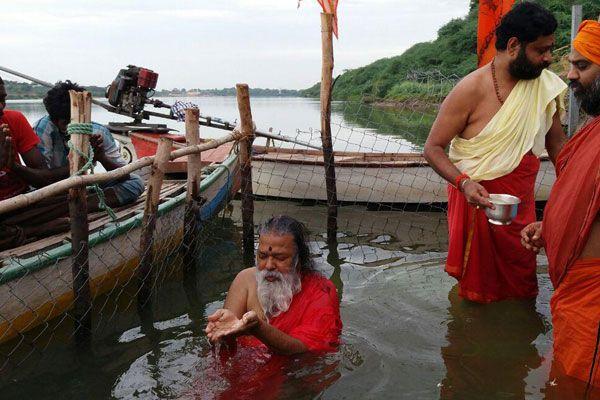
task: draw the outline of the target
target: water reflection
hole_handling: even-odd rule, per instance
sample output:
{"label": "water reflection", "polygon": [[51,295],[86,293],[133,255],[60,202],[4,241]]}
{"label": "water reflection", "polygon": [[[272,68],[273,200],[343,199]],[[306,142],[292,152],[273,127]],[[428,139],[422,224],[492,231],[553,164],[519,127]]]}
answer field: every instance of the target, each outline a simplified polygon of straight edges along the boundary
{"label": "water reflection", "polygon": [[355,102],[334,103],[334,111],[341,113],[345,121],[363,128],[371,129],[381,135],[400,137],[413,146],[412,151],[421,151],[426,140],[430,129],[435,119],[437,111],[434,107],[425,107],[421,105],[399,105],[395,108]]}
{"label": "water reflection", "polygon": [[450,307],[448,308],[449,318],[446,337],[449,344],[441,348],[441,352],[447,372],[442,384],[440,398],[445,400],[454,399],[526,399],[526,386],[525,379],[530,371],[541,366],[542,358],[533,342],[538,336],[547,332],[547,321],[536,310],[534,301],[507,301],[484,305],[474,303],[463,300],[458,296],[458,289],[455,285],[449,294]]}

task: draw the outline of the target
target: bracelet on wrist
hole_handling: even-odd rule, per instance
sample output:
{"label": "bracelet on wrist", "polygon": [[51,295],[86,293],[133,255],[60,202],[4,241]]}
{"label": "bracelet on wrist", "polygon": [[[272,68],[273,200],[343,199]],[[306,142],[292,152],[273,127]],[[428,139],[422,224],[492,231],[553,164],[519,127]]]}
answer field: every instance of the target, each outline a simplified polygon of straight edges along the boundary
{"label": "bracelet on wrist", "polygon": [[462,174],[456,177],[455,180],[454,185],[457,190],[462,191],[462,187],[464,183],[465,182],[471,178],[467,175],[468,174],[462,173]]}

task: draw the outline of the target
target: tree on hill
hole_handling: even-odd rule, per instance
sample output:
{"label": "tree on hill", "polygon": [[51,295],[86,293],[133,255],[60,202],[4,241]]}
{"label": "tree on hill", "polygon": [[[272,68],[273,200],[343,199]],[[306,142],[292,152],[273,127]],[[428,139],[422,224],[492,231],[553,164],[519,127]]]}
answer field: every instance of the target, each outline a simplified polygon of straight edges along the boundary
{"label": "tree on hill", "polygon": [[[418,43],[398,56],[378,60],[366,66],[344,72],[336,82],[333,93],[334,99],[361,99],[370,98],[394,100],[401,100],[409,94],[406,90],[407,75],[414,71],[439,71],[442,75],[462,77],[475,69],[477,62],[476,48],[477,34],[478,0],[471,0],[469,12],[465,17],[452,20],[438,30],[438,36],[434,41]],[[597,19],[600,12],[600,2],[596,0],[538,0],[540,4],[552,11],[558,20],[559,26],[556,36],[556,48],[568,48],[570,40],[571,20],[571,6],[575,3],[583,5],[584,19]],[[302,94],[308,97],[319,97],[320,84],[318,83],[312,87],[303,91]],[[432,91],[428,86],[422,89],[424,95]],[[410,89],[414,92],[415,88],[413,84]]]}

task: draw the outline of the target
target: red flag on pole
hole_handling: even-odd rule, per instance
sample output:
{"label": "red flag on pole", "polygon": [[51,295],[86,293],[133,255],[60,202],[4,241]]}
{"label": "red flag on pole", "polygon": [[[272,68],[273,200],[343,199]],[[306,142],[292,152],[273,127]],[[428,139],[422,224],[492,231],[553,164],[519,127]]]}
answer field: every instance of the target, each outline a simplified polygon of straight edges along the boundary
{"label": "red flag on pole", "polygon": [[338,0],[317,0],[323,9],[324,13],[333,14],[333,32],[337,39],[338,37],[338,33],[337,12]]}
{"label": "red flag on pole", "polygon": [[515,0],[479,0],[478,38],[477,48],[478,60],[478,67],[485,65],[491,61],[496,54],[495,43],[496,40],[495,31],[502,18],[511,8]]}

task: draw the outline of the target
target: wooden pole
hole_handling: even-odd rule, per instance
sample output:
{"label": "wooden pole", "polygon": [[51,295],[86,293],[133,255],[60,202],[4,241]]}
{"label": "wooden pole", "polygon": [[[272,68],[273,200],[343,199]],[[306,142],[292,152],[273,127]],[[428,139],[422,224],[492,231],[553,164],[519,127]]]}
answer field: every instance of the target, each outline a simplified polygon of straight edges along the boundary
{"label": "wooden pole", "polygon": [[335,165],[332,142],[331,129],[331,104],[334,60],[332,31],[333,21],[333,14],[321,13],[322,45],[322,74],[320,92],[321,114],[321,134],[325,171],[327,195],[328,218],[327,227],[328,241],[335,241],[337,233],[337,193],[336,186]]}
{"label": "wooden pole", "polygon": [[[151,166],[155,160],[155,156],[150,157],[144,157],[124,166],[108,172],[89,175],[72,176],[64,180],[52,184],[37,190],[9,198],[0,202],[0,215],[21,208],[31,205],[44,199],[65,192],[69,189],[86,185],[104,183],[127,175],[144,167]],[[193,147],[187,147],[173,151],[168,159],[172,160],[192,154],[216,148],[223,144],[241,139],[242,134],[234,131],[230,134]]]}
{"label": "wooden pole", "polygon": [[[201,153],[188,155],[187,164],[187,186],[186,207],[184,217],[184,230],[183,245],[184,253],[183,257],[184,271],[193,271],[195,264],[195,257],[197,241],[198,227],[198,214],[200,207],[200,197],[199,193],[201,178]],[[186,146],[195,146],[200,144],[199,121],[200,113],[198,109],[185,109]]]}
{"label": "wooden pole", "polygon": [[[79,345],[89,343],[91,328],[91,294],[89,280],[89,247],[88,243],[89,233],[87,214],[87,194],[85,186],[69,189],[69,210],[71,227],[72,249],[72,272],[74,299],[73,315],[75,322],[75,338]],[[71,123],[91,123],[91,94],[87,92],[78,92],[70,90],[71,112]],[[89,148],[89,135],[83,134],[72,134],[70,138],[72,144],[77,151],[69,151],[70,175],[75,175],[86,163],[88,159],[80,154],[88,154]]]}
{"label": "wooden pole", "polygon": [[[568,137],[573,136],[577,129],[579,122],[580,110],[580,106],[574,94],[573,89],[569,89],[569,103],[568,126]],[[581,5],[572,5],[572,15],[571,38],[571,51],[573,48],[572,44],[577,34],[579,26],[582,21],[582,17],[583,13]]]}
{"label": "wooden pole", "polygon": [[240,116],[242,136],[239,146],[241,181],[242,207],[243,235],[243,240],[244,261],[246,265],[254,265],[254,226],[253,215],[254,211],[253,198],[251,157],[252,145],[254,138],[254,129],[251,110],[249,94],[249,89],[247,84],[236,84],[237,99]]}
{"label": "wooden pole", "polygon": [[161,189],[166,167],[173,144],[172,140],[165,138],[161,138],[159,142],[157,152],[151,170],[151,174],[149,178],[140,238],[140,262],[137,273],[139,293],[138,294],[138,306],[142,308],[148,303],[151,293],[153,280],[152,267],[152,256],[153,238],[156,221]]}

